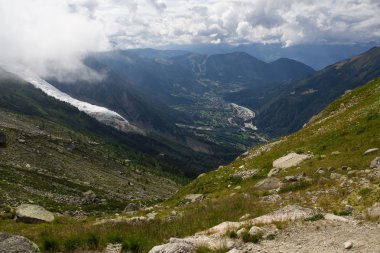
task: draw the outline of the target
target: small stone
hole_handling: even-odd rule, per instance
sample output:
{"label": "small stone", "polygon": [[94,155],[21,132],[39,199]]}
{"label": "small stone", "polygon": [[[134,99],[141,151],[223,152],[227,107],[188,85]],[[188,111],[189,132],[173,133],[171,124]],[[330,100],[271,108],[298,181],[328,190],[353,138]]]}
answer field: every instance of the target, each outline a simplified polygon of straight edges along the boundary
{"label": "small stone", "polygon": [[252,226],[249,231],[249,234],[252,235],[256,235],[260,233],[263,233],[264,230],[261,228],[256,226]]}
{"label": "small stone", "polygon": [[344,211],[345,210],[347,212],[352,213],[353,209],[354,208],[350,205],[345,205]]}
{"label": "small stone", "polygon": [[330,154],[333,155],[338,155],[342,153],[339,151],[334,151]]}
{"label": "small stone", "polygon": [[251,215],[250,214],[246,214],[242,216],[241,216],[239,220],[244,220],[248,219]]}
{"label": "small stone", "polygon": [[327,169],[327,171],[331,172],[336,170],[335,169],[335,168],[331,166],[330,165]]}
{"label": "small stone", "polygon": [[297,182],[299,180],[298,177],[294,176],[286,176],[285,179],[285,181],[290,182]]}
{"label": "small stone", "polygon": [[240,228],[242,229],[239,229],[236,233],[239,238],[241,238],[246,231],[246,229],[244,228]]}
{"label": "small stone", "polygon": [[379,151],[379,148],[372,148],[367,150],[362,154],[364,155],[371,154],[376,152]]}
{"label": "small stone", "polygon": [[324,168],[320,167],[317,171],[317,173],[322,174],[324,174],[325,173]]}
{"label": "small stone", "polygon": [[307,177],[307,173],[303,171],[302,171],[299,177],[303,177],[301,178]]}
{"label": "small stone", "polygon": [[271,177],[278,174],[281,170],[280,168],[274,168],[270,170],[267,176],[270,177]]}
{"label": "small stone", "polygon": [[200,178],[205,176],[206,174],[207,173],[203,173],[197,176],[199,177],[196,178]]}
{"label": "small stone", "polygon": [[342,170],[348,171],[352,169],[351,167],[347,166],[342,166],[341,169]]}
{"label": "small stone", "polygon": [[371,169],[376,168],[380,168],[380,157],[377,157],[371,161],[370,166]]}
{"label": "small stone", "polygon": [[347,249],[351,249],[353,246],[354,245],[352,241],[346,241],[344,244],[344,248]]}
{"label": "small stone", "polygon": [[24,144],[26,141],[24,139],[18,138],[17,141],[22,144]]}

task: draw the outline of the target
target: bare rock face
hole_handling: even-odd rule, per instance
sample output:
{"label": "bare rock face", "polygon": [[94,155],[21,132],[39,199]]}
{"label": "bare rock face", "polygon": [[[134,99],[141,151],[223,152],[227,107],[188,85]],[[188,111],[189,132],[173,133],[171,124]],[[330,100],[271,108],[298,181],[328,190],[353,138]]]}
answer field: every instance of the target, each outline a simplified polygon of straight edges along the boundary
{"label": "bare rock face", "polygon": [[27,223],[50,222],[54,221],[54,216],[53,214],[42,207],[37,205],[27,204],[22,204],[16,208],[16,221]]}
{"label": "bare rock face", "polygon": [[21,236],[10,235],[6,233],[0,233],[0,253],[40,253],[40,251],[36,244],[33,243],[33,242],[26,238]]}
{"label": "bare rock face", "polygon": [[149,252],[150,253],[194,253],[196,250],[194,246],[190,243],[183,240],[176,240],[178,241],[170,242],[170,243],[157,246],[153,247]]}
{"label": "bare rock face", "polygon": [[276,168],[285,169],[296,166],[302,162],[303,161],[311,158],[313,156],[309,154],[303,154],[291,153],[287,154],[287,155],[277,159],[274,161],[273,162],[273,167]]}
{"label": "bare rock face", "polygon": [[272,213],[258,217],[252,220],[255,224],[260,224],[258,223],[266,224],[276,222],[281,222],[290,221],[308,218],[315,214],[315,212],[313,209],[305,208],[301,207],[297,205],[289,205]]}

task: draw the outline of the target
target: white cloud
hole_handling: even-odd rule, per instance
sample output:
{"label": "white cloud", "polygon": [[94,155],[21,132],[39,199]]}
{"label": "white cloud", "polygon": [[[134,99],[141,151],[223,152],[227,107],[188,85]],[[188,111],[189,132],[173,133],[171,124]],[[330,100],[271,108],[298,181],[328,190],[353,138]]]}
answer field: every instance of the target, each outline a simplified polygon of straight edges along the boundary
{"label": "white cloud", "polygon": [[166,44],[195,43],[226,43],[257,42],[270,43],[277,42],[287,45],[307,43],[347,43],[379,41],[380,35],[380,20],[378,16],[380,5],[378,0],[217,0],[53,0],[0,0],[0,61],[19,61],[33,68],[40,74],[47,75],[53,70],[66,70],[61,73],[72,72],[78,68],[83,70],[80,60],[87,52],[111,49],[110,45],[119,48],[144,47],[153,47]]}

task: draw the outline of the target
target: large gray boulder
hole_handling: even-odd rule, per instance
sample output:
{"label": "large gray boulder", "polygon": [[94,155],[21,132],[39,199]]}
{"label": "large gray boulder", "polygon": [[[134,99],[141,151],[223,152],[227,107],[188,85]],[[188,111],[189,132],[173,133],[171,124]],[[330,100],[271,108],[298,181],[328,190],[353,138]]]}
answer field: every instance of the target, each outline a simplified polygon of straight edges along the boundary
{"label": "large gray boulder", "polygon": [[50,222],[54,221],[54,216],[53,214],[42,207],[37,205],[27,204],[22,204],[16,208],[16,221],[27,223]]}
{"label": "large gray boulder", "polygon": [[287,169],[288,168],[296,166],[302,162],[303,161],[312,158],[312,155],[310,154],[304,154],[290,153],[285,156],[279,158],[273,161],[273,168]]}
{"label": "large gray boulder", "polygon": [[36,244],[33,243],[33,242],[26,238],[21,236],[11,235],[10,235],[6,233],[0,233],[0,253],[40,253],[40,251]]}
{"label": "large gray boulder", "polygon": [[149,252],[150,253],[195,253],[196,250],[193,244],[190,243],[183,240],[179,240],[177,241],[168,243],[168,244],[159,245],[152,248]]}

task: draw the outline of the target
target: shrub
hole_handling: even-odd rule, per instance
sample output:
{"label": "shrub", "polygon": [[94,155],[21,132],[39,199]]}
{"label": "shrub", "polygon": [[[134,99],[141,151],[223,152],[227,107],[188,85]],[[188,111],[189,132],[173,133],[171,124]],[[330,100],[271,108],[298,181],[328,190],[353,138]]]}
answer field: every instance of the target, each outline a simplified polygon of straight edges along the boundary
{"label": "shrub", "polygon": [[229,231],[228,233],[228,237],[232,239],[234,239],[238,238],[238,236],[236,232],[232,230],[233,231]]}
{"label": "shrub", "polygon": [[317,213],[319,214],[316,214],[310,217],[303,219],[306,221],[317,221],[323,219],[324,219],[324,215],[321,213]]}
{"label": "shrub", "polygon": [[243,232],[242,239],[244,243],[251,242],[256,244],[257,243],[262,239],[263,235],[262,233],[257,233],[253,235],[252,236],[249,232],[245,232],[244,234]]}
{"label": "shrub", "polygon": [[99,240],[96,235],[92,234],[88,234],[87,236],[86,234],[85,241],[85,245],[86,245],[88,249],[93,250],[94,250],[98,249],[99,245]]}
{"label": "shrub", "polygon": [[65,251],[67,251],[71,252],[75,250],[80,248],[81,247],[81,243],[80,239],[76,238],[69,238],[64,242],[63,247]]}
{"label": "shrub", "polygon": [[58,252],[59,250],[59,244],[57,239],[49,237],[46,237],[42,239],[42,250],[46,252]]}

